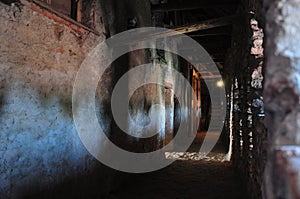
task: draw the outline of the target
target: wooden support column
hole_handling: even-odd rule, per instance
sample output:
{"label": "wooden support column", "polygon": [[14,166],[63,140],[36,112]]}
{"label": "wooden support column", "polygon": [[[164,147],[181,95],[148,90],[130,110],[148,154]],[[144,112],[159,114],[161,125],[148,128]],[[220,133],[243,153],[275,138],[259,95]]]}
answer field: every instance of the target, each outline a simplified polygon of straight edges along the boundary
{"label": "wooden support column", "polygon": [[77,22],[81,23],[82,21],[82,0],[78,0],[77,3]]}

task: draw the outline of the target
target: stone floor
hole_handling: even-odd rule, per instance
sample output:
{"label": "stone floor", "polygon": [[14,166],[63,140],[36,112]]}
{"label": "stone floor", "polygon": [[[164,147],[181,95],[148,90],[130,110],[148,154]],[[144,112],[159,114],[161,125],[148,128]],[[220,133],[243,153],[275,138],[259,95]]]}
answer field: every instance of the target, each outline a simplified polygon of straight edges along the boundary
{"label": "stone floor", "polygon": [[[246,192],[242,185],[241,180],[229,162],[225,160],[226,155],[226,151],[222,143],[218,143],[210,154],[206,158],[199,160],[196,159],[202,156],[198,152],[205,134],[198,134],[197,139],[188,150],[188,152],[174,152],[166,156],[166,158],[182,159],[177,161],[162,170],[144,174],[128,174],[117,172],[112,173],[111,169],[106,169],[110,177],[114,173],[113,178],[105,178],[97,179],[97,173],[77,179],[67,181],[52,188],[22,197],[22,199],[63,199],[67,198],[80,199],[86,198],[95,199],[247,199]],[[100,183],[104,181],[108,183],[107,187]]]}
{"label": "stone floor", "polygon": [[[197,157],[196,150],[201,142],[197,142],[189,149],[189,153],[180,153],[181,157],[188,156],[183,160],[179,160],[167,167],[159,171],[145,174],[139,174],[133,175],[130,182],[126,183],[126,185],[110,194],[109,198],[114,199],[185,199],[242,199],[246,199],[247,197],[243,188],[240,177],[235,172],[230,163],[231,162],[224,161],[225,154],[225,150],[221,143],[219,142],[208,158],[196,161],[195,159],[191,158],[186,154],[193,154]],[[170,153],[169,156],[176,156],[176,153]]]}

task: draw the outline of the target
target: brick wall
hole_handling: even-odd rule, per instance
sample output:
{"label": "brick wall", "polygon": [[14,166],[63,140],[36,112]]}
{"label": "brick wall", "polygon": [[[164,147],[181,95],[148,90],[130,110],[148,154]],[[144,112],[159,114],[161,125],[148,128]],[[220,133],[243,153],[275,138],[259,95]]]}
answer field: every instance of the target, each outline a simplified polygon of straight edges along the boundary
{"label": "brick wall", "polygon": [[[104,35],[97,36],[92,33],[77,31],[73,28],[53,20],[50,15],[46,16],[31,9],[31,5],[13,4],[11,6],[0,3],[0,115],[0,198],[19,198],[30,192],[38,192],[64,183],[66,179],[73,183],[73,179],[80,184],[81,176],[90,175],[96,167],[100,168],[99,164],[92,158],[81,143],[74,126],[72,116],[72,95],[73,81],[81,63],[90,49],[104,39]],[[101,185],[106,186],[104,181],[98,181]],[[105,96],[104,92],[100,92],[100,96]],[[102,170],[103,175],[108,170]],[[70,191],[66,187],[66,192]]]}

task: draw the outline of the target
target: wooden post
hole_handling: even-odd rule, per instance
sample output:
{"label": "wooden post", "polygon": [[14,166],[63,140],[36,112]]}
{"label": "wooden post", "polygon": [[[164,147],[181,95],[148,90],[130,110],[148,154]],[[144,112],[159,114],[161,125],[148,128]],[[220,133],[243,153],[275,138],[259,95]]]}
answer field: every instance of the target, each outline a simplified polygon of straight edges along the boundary
{"label": "wooden post", "polygon": [[77,3],[77,20],[76,18],[77,22],[81,23],[82,21],[82,0],[78,0]]}

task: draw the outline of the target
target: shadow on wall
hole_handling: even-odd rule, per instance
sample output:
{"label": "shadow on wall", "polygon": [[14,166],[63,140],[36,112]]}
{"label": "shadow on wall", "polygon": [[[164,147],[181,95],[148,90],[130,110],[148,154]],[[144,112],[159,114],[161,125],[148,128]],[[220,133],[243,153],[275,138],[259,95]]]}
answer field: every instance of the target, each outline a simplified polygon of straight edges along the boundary
{"label": "shadow on wall", "polygon": [[[2,72],[5,81],[1,82],[0,99],[0,109],[1,113],[0,120],[0,198],[94,198],[100,196],[104,196],[118,188],[120,182],[127,174],[110,169],[96,161],[86,150],[78,137],[72,118],[72,84],[79,66],[84,56],[84,51],[96,43],[96,39],[91,35],[86,39],[84,45],[80,47],[72,31],[64,26],[64,33],[60,39],[55,36],[55,22],[37,13],[33,14],[32,10],[25,6],[13,22],[8,18],[3,17],[7,12],[1,12],[0,27],[7,27],[0,30],[1,34],[1,45],[9,50],[2,52],[0,62],[5,64],[0,69],[10,66],[7,71]],[[104,86],[98,89],[102,98],[110,86],[110,75],[105,75]],[[103,98],[104,117],[108,116],[108,98]],[[99,118],[100,122],[110,129],[109,119]],[[0,3],[0,10],[9,10],[8,6]],[[11,1],[0,1],[10,4]]]}
{"label": "shadow on wall", "polygon": [[[1,125],[0,148],[5,148],[5,150],[0,152],[0,174],[0,198],[89,198],[104,197],[118,188],[120,182],[127,174],[116,171],[101,164],[87,153],[80,141],[73,126],[72,115],[72,99],[69,92],[64,93],[61,91],[67,91],[71,84],[67,80],[61,85],[50,82],[46,80],[47,84],[43,82],[28,83],[29,79],[22,75],[17,75],[13,67],[1,84],[0,96],[1,108],[5,109],[0,117],[1,122],[6,125]],[[107,103],[102,106],[106,107]]]}
{"label": "shadow on wall", "polygon": [[[0,138],[0,175],[0,198],[68,198],[70,195],[73,198],[86,198],[82,196],[101,196],[107,194],[118,186],[119,179],[122,178],[123,174],[108,168],[100,163],[88,154],[81,143],[74,128],[72,117],[72,106],[71,97],[64,96],[59,94],[55,88],[53,92],[41,87],[35,90],[38,86],[19,80],[15,74],[12,78],[7,78],[1,86],[0,99],[1,106],[0,127],[1,131]],[[8,84],[12,79],[14,83]]]}
{"label": "shadow on wall", "polygon": [[[119,189],[121,182],[125,184],[124,179],[129,179],[128,176],[129,174],[117,171],[109,168],[97,162],[95,168],[91,171],[84,175],[79,176],[75,177],[70,177],[65,179],[60,183],[52,185],[49,185],[38,190],[24,190],[23,195],[19,198],[26,199],[58,199],[71,198],[75,199],[94,198],[106,198],[113,193]],[[106,182],[105,184],[102,182]]]}
{"label": "shadow on wall", "polygon": [[[97,42],[93,35],[89,35],[82,47],[78,45],[77,38],[70,29],[64,26],[64,33],[60,41],[55,34],[55,22],[33,11],[25,5],[15,18],[10,18],[10,7],[0,2],[0,7],[0,26],[5,28],[0,29],[1,36],[0,40],[2,52],[0,56],[0,189],[0,198],[65,198],[69,198],[67,193],[76,196],[82,191],[88,192],[88,187],[99,187],[99,193],[104,194],[116,186],[113,178],[120,175],[99,163],[91,157],[82,144],[75,129],[72,117],[72,86],[78,67],[84,58],[86,52],[91,45]],[[87,187],[82,189],[79,187]]]}

